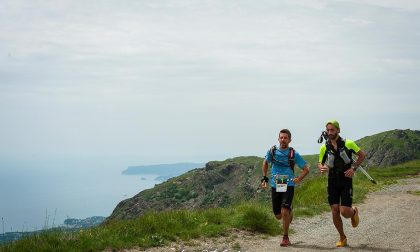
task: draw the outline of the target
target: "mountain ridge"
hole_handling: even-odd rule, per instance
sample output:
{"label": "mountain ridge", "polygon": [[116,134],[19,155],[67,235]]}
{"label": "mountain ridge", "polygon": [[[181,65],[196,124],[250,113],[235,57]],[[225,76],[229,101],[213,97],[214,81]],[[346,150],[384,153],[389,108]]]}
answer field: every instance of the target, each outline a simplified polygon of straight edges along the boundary
{"label": "mountain ridge", "polygon": [[365,165],[369,166],[375,166],[382,167],[394,165],[415,159],[420,159],[420,131],[407,129],[403,130],[396,129],[387,131],[372,135],[376,137],[369,136],[363,137],[355,142],[367,153]]}
{"label": "mountain ridge", "polygon": [[[236,203],[249,200],[262,201],[270,200],[270,195],[258,187],[261,176],[261,165],[264,158],[253,156],[231,158],[221,161],[210,161],[204,167],[191,170],[177,177],[172,178],[165,182],[157,185],[153,188],[142,191],[133,197],[122,201],[118,204],[107,221],[115,219],[132,219],[152,211],[162,211],[172,209],[191,209],[229,206]],[[361,138],[355,142],[367,153],[367,159],[363,165],[382,167],[420,158],[420,130],[392,130]],[[318,159],[318,154],[302,156],[312,165],[310,176],[314,176],[317,170],[316,166]]]}

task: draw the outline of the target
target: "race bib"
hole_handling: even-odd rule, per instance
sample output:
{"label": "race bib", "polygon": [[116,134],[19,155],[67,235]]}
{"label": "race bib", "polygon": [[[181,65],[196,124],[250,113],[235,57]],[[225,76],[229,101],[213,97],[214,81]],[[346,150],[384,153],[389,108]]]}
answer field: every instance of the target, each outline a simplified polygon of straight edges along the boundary
{"label": "race bib", "polygon": [[284,184],[280,183],[281,184],[276,184],[276,192],[286,192],[287,190],[287,183]]}
{"label": "race bib", "polygon": [[287,187],[288,177],[287,175],[277,175],[275,176],[276,186],[276,192],[285,192],[287,191]]}

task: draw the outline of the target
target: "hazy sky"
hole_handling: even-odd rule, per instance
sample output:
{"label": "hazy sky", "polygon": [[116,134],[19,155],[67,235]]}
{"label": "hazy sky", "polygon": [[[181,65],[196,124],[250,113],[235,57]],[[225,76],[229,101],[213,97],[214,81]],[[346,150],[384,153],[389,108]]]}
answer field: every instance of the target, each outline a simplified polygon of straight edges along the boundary
{"label": "hazy sky", "polygon": [[316,141],[327,119],[336,118],[342,123],[342,135],[355,140],[365,136],[392,129],[420,129],[420,1],[370,1],[366,0],[342,1],[217,0],[91,1],[36,1],[0,0],[0,156],[11,160],[80,159],[109,159],[125,161],[133,165],[185,161],[205,161],[243,155],[263,156],[266,150],[277,141],[277,133],[282,128],[289,128],[293,135],[292,145],[302,154],[314,154],[320,149]]}

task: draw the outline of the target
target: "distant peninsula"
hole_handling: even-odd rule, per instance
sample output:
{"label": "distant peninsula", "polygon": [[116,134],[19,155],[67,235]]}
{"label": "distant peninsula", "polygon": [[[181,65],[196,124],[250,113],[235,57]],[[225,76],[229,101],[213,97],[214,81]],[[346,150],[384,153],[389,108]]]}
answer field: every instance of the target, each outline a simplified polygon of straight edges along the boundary
{"label": "distant peninsula", "polygon": [[165,180],[172,177],[177,176],[186,172],[193,169],[199,168],[203,168],[205,165],[205,163],[175,163],[173,164],[164,164],[150,165],[130,166],[121,173],[124,175],[147,175],[145,174],[154,175],[158,175],[160,179],[156,180]]}

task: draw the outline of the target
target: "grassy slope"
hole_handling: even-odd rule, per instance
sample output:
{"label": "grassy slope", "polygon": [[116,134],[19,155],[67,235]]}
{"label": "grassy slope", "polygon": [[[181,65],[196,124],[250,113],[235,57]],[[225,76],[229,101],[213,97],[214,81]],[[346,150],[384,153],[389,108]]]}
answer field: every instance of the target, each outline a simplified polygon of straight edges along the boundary
{"label": "grassy slope", "polygon": [[387,166],[401,163],[416,159],[420,159],[420,131],[416,130],[410,130],[392,130],[379,133],[372,136],[368,136],[356,141],[356,142],[367,154],[367,165],[372,166]]}
{"label": "grassy slope", "polygon": [[[262,172],[261,170],[263,158],[254,156],[246,156],[242,157],[237,157],[221,161],[210,161],[205,169],[195,169],[179,176],[170,179],[166,182],[157,185],[153,188],[142,191],[131,199],[120,202],[108,220],[119,219],[131,219],[146,213],[152,209],[160,211],[166,209],[198,208],[227,207],[244,201],[248,201],[254,199],[260,201],[267,201],[271,196],[258,188]],[[310,163],[311,167],[311,172],[309,178],[315,176],[317,171],[316,163],[319,155],[304,155],[304,159]],[[299,175],[300,169],[295,168],[295,173]]]}
{"label": "grassy slope", "polygon": [[372,137],[373,136],[368,136],[356,141],[361,147],[373,148],[377,148],[378,144],[390,146],[394,149],[404,149],[410,144],[414,144],[420,142],[420,136],[418,135],[418,131],[408,130],[391,130],[376,134]]}
{"label": "grassy slope", "polygon": [[[190,239],[204,236],[209,237],[228,235],[232,228],[236,228],[270,234],[278,234],[280,230],[271,212],[270,202],[266,201],[262,203],[250,202],[241,203],[231,207],[223,208],[213,208],[202,210],[178,210],[147,214],[134,220],[112,221],[102,226],[74,233],[63,232],[59,231],[49,232],[26,238],[0,247],[0,251],[94,251],[114,248],[119,249],[123,248],[159,246],[171,241],[182,240],[186,241]],[[388,168],[372,168],[368,171],[377,181],[379,185],[374,185],[359,172],[354,180],[355,196],[355,203],[360,203],[368,192],[378,190],[386,185],[395,183],[397,179],[420,173],[420,159]],[[326,176],[314,176],[297,188],[294,201],[295,216],[309,216],[318,214],[329,209],[326,200]]]}

